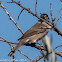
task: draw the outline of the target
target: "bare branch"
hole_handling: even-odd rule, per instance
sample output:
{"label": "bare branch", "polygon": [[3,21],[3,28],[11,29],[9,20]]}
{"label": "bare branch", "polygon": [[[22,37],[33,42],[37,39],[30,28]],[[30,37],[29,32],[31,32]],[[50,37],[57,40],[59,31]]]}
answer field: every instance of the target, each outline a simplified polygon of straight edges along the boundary
{"label": "bare branch", "polygon": [[0,41],[5,41],[1,39],[0,39]]}
{"label": "bare branch", "polygon": [[[52,22],[49,20],[49,22],[42,18],[40,18],[38,15],[35,14],[28,9],[24,7],[20,3],[18,3],[16,1],[13,1],[12,3],[15,3],[20,6],[22,8],[29,12],[27,12],[38,18],[38,19],[42,20],[53,28],[54,31],[56,31],[58,33],[58,35],[61,35],[62,36],[62,32],[55,25],[52,24]],[[51,24],[50,23],[51,23]],[[51,24],[52,24],[52,25]]]}
{"label": "bare branch", "polygon": [[46,52],[43,56],[39,56],[39,58],[34,61],[38,61],[44,57],[45,54],[46,57]]}
{"label": "bare branch", "polygon": [[[62,53],[55,51],[54,51],[56,55],[60,56],[61,57],[62,57]],[[54,50],[51,50],[51,54],[52,52]]]}
{"label": "bare branch", "polygon": [[13,62],[15,62],[15,56],[13,56]]}
{"label": "bare branch", "polygon": [[7,43],[13,44],[17,44],[19,43],[10,42],[0,36],[0,38],[3,38],[1,39],[0,40],[1,41],[3,41]]}
{"label": "bare branch", "polygon": [[23,8],[18,16],[18,21],[19,19],[19,17],[21,13],[22,13],[24,9]]}
{"label": "bare branch", "polygon": [[37,58],[39,56],[37,56],[33,58],[33,60]]}
{"label": "bare branch", "polygon": [[36,16],[37,14],[37,0],[36,1],[35,8]]}
{"label": "bare branch", "polygon": [[4,8],[4,7],[1,2],[1,7],[4,9],[7,14],[9,17],[11,21],[12,19],[12,21],[16,26],[21,33],[24,34],[24,33],[17,24],[10,15],[6,9],[7,8]]}
{"label": "bare branch", "polygon": [[[8,43],[11,47],[11,51],[12,50],[15,48],[11,45],[14,44],[19,44],[17,43],[10,42],[0,36],[0,38],[2,38],[0,41],[3,41]],[[13,62],[15,62],[15,56],[13,54]],[[2,39],[3,39],[4,40],[2,40]]]}
{"label": "bare branch", "polygon": [[1,5],[1,0],[0,3]]}
{"label": "bare branch", "polygon": [[[19,52],[26,57],[31,60],[33,60],[29,57],[27,57],[29,56],[25,54],[18,49]],[[14,48],[14,47],[10,42],[9,44],[10,45],[12,52]],[[13,62],[15,61],[15,56],[13,54]]]}
{"label": "bare branch", "polygon": [[12,52],[14,48],[14,47],[10,42],[9,44],[10,45]]}
{"label": "bare branch", "polygon": [[[40,47],[43,46],[42,43],[41,39],[40,41],[40,45],[41,43]],[[45,56],[44,53],[44,52],[45,51],[41,50],[43,55]]]}
{"label": "bare branch", "polygon": [[[39,46],[34,45],[36,46],[34,46],[30,44],[25,45],[27,44],[24,45],[34,47],[39,50],[42,49],[40,50],[45,50],[46,52],[46,50],[42,45],[41,47]],[[62,53],[55,51],[55,54],[61,56],[62,58]],[[43,58],[46,54],[44,54],[44,55],[39,58]],[[50,53],[52,53],[53,50],[52,49]]]}
{"label": "bare branch", "polygon": [[54,20],[55,20],[62,9],[62,8],[61,8],[56,16],[55,16]]}
{"label": "bare branch", "polygon": [[32,15],[37,17],[37,18],[42,20],[51,26],[49,23],[50,23],[52,24],[50,20],[47,20],[50,22],[48,23],[45,19],[41,18],[37,15],[32,12],[31,12],[29,8],[28,9],[24,7],[19,3],[15,1],[11,2],[14,3],[15,3],[25,10],[29,12],[28,13],[32,14]]}
{"label": "bare branch", "polygon": [[[40,50],[41,48],[41,50],[45,50],[45,48],[44,47],[36,46],[35,46],[28,44],[28,46],[34,47]],[[0,36],[0,38],[1,38],[6,41],[7,41],[7,43],[11,46],[11,50],[13,50],[14,47],[11,42],[9,42],[5,39]],[[62,54],[58,52],[55,51],[56,54],[62,57]],[[25,54],[21,52],[18,50],[21,54],[25,55]],[[28,58],[31,60],[33,59]],[[13,43],[16,44],[18,43]],[[52,51],[51,50],[51,52],[52,52]],[[28,57],[28,56],[27,55],[27,57]],[[43,56],[42,55],[42,57],[43,57]]]}
{"label": "bare branch", "polygon": [[56,50],[58,47],[62,47],[62,45],[60,45],[56,47],[52,50]]}
{"label": "bare branch", "polygon": [[29,59],[32,60],[30,57],[27,57],[29,56],[23,53],[19,50],[18,49],[19,52]]}
{"label": "bare branch", "polygon": [[50,2],[50,13],[52,21],[53,22],[54,22],[52,14],[52,4]]}
{"label": "bare branch", "polygon": [[[10,45],[12,52],[14,48],[14,47],[10,42],[9,44]],[[13,62],[15,62],[15,58],[14,53],[12,57],[13,57]]]}
{"label": "bare branch", "polygon": [[61,17],[61,15],[56,22],[55,25],[56,27],[57,23]]}
{"label": "bare branch", "polygon": [[[50,54],[51,53],[54,51],[56,55],[58,55],[62,57],[62,53],[56,52],[58,51],[51,50]],[[34,61],[38,61],[44,57],[45,54],[46,57],[47,54],[46,53],[42,56],[38,56],[40,57]]]}

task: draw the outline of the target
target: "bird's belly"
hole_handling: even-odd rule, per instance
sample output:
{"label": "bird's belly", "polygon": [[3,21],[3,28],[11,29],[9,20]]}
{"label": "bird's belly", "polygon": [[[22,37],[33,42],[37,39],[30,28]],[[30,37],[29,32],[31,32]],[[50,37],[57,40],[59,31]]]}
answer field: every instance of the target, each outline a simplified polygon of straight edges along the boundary
{"label": "bird's belly", "polygon": [[29,37],[30,41],[30,42],[34,43],[39,40],[43,38],[44,36],[41,32],[40,34],[36,34],[32,36]]}

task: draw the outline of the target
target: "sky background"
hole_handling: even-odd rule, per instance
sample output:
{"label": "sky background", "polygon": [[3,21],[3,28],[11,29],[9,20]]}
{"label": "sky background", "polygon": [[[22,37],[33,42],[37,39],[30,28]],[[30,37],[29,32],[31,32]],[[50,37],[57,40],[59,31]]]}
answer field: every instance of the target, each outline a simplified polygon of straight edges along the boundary
{"label": "sky background", "polygon": [[[1,0],[0,1],[2,1],[2,3],[9,13],[14,20],[16,23],[17,21],[17,23],[22,30],[23,31],[25,32],[37,22],[39,20],[37,18],[26,11],[23,11],[21,15],[20,16],[19,20],[17,20],[17,18],[19,14],[22,9],[22,8],[17,5],[13,3],[6,3],[11,1],[12,0],[7,1],[9,0]],[[21,33],[14,24],[10,19],[9,21],[9,18],[5,11],[0,7],[0,36],[1,36],[5,39],[11,42],[19,42],[16,40],[22,36],[22,34]],[[62,7],[62,2],[59,0],[38,0],[37,9],[38,16],[40,16],[40,13],[44,13],[48,14],[48,15],[51,21],[50,10],[50,3],[52,3],[52,7],[53,19]],[[8,44],[1,41],[0,42],[0,59],[7,59],[11,60],[12,58],[13,57],[8,57],[8,54],[11,50],[9,45]],[[33,59],[35,57],[39,55],[41,55],[40,51],[34,48],[26,46],[22,46],[20,49],[23,53],[27,54],[29,57]],[[51,49],[55,48],[57,46],[62,44],[62,37],[52,30],[53,31],[50,30],[48,34],[47,34],[50,39],[51,33],[52,31],[53,37],[53,43],[51,47]],[[35,13],[35,1],[37,0],[17,0],[15,1],[20,1],[21,4],[26,8],[30,8],[31,11]],[[27,60],[23,62],[28,62],[30,61],[24,56],[17,51],[15,54],[15,58],[18,59],[25,59]],[[62,32],[62,17],[57,24],[57,26]],[[62,58],[58,56],[58,62],[61,62],[62,60]],[[61,16],[62,16],[62,11],[61,11],[56,20]],[[61,47],[55,50],[61,52],[62,51]],[[40,62],[44,59],[40,59],[42,60],[37,62]],[[9,60],[8,62],[10,62]],[[24,61],[20,61],[22,62]]]}

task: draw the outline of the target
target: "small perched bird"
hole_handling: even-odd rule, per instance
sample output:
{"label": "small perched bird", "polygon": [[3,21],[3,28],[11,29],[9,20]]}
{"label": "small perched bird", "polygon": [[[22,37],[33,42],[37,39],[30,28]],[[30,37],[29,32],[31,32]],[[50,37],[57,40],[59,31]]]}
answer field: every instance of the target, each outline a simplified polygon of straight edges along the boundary
{"label": "small perched bird", "polygon": [[[22,37],[18,39],[19,41],[19,43],[15,46],[17,47],[13,47],[15,48],[7,55],[9,56],[13,56],[13,55],[19,48],[20,47],[25,44],[30,42],[31,43],[37,43],[35,42],[41,39],[48,33],[49,29],[47,28],[51,28],[47,23],[43,22],[44,21],[39,19],[38,22],[27,31],[24,33]],[[47,21],[49,21],[49,18],[47,14],[41,14],[41,16],[39,16]]]}

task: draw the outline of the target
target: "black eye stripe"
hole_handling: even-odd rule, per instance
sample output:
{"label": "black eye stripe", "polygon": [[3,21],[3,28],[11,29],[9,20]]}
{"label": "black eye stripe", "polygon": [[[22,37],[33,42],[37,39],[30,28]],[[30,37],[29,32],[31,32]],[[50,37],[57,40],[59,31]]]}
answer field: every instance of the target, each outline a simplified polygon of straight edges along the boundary
{"label": "black eye stripe", "polygon": [[49,18],[47,14],[41,14],[41,18],[45,19],[43,18],[48,17],[49,20]]}
{"label": "black eye stripe", "polygon": [[[47,14],[41,14],[41,16],[40,17],[46,20],[50,19],[49,18]],[[40,21],[42,23],[44,21],[39,19],[38,21]]]}
{"label": "black eye stripe", "polygon": [[46,15],[48,18],[48,15],[47,14],[43,14],[40,16],[44,15],[42,16]]}

